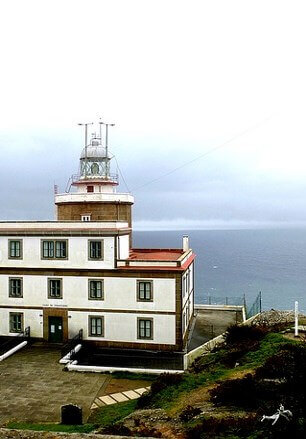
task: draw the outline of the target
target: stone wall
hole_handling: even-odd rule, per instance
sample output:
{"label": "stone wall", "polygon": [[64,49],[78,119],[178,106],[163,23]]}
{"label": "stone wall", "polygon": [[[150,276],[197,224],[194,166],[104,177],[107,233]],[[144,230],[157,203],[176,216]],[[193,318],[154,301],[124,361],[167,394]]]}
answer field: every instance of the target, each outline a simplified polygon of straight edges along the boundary
{"label": "stone wall", "polygon": [[[15,430],[0,428],[0,439],[39,439],[43,438],[44,439],[121,439],[128,439],[128,436],[123,436],[103,435],[91,433],[92,434],[84,434],[74,433],[70,434],[54,432],[39,432],[27,430]],[[140,438],[140,439],[144,439],[146,438]],[[151,439],[147,438],[145,439]]]}

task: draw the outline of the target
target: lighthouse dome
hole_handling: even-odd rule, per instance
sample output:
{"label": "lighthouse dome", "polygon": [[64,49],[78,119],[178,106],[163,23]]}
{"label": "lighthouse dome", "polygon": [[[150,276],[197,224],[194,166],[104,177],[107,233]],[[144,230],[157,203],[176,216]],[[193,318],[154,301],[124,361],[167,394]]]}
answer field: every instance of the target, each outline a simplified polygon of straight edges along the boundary
{"label": "lighthouse dome", "polygon": [[80,159],[84,159],[86,158],[92,160],[92,159],[96,160],[103,159],[107,158],[106,149],[97,141],[92,141],[92,142],[87,148],[87,152],[85,148],[83,148],[80,158]]}

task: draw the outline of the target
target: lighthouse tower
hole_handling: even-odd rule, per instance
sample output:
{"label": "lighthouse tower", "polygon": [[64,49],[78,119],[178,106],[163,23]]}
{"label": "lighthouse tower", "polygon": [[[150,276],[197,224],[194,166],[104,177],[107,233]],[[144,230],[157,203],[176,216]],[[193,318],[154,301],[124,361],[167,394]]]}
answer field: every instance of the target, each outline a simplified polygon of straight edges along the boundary
{"label": "lighthouse tower", "polygon": [[112,156],[109,152],[108,147],[108,128],[109,124],[105,124],[106,127],[104,143],[102,140],[101,122],[100,125],[100,135],[93,134],[89,143],[87,140],[87,124],[85,124],[85,144],[80,157],[79,173],[71,177],[66,194],[55,194],[56,216],[58,221],[68,220],[81,221],[127,221],[130,228],[132,224],[132,206],[134,202],[134,197],[128,193],[117,193],[116,189],[118,185],[118,174],[111,173],[111,164]]}

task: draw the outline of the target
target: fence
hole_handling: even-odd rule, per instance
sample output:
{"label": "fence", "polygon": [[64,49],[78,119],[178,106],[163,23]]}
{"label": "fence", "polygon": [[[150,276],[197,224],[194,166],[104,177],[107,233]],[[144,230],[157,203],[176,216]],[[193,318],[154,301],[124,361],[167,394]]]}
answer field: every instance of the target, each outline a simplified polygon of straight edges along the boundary
{"label": "fence", "polygon": [[247,313],[247,318],[249,318],[261,312],[262,310],[262,294],[260,290],[254,302],[250,308],[246,307]]}
{"label": "fence", "polygon": [[262,311],[262,294],[260,291],[251,307],[247,306],[245,295],[241,296],[217,296],[207,295],[203,300],[202,305],[227,305],[240,306],[244,306],[246,313],[247,319],[257,314]]}
{"label": "fence", "polygon": [[207,295],[203,300],[203,304],[206,305],[227,305],[240,306],[244,306],[245,304],[245,300],[244,296],[233,296],[235,297],[229,296],[225,296],[221,297],[217,296]]}

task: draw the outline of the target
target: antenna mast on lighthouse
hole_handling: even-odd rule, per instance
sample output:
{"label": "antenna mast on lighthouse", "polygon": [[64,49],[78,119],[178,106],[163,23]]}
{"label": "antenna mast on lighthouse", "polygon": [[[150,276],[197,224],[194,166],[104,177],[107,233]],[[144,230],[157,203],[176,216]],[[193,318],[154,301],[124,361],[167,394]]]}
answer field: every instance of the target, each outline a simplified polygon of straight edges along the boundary
{"label": "antenna mast on lighthouse", "polygon": [[84,148],[85,146],[85,163],[86,161],[85,169],[85,173],[87,169],[87,155],[88,139],[88,127],[89,125],[93,125],[93,122],[89,122],[91,123],[78,123],[79,126],[84,126],[85,128],[85,140],[84,138],[85,143]]}
{"label": "antenna mast on lighthouse", "polygon": [[[106,123],[102,121],[99,122],[100,128],[101,144],[102,142],[102,135],[101,131],[102,125],[105,125],[105,145],[106,157],[108,157],[108,127],[111,126],[115,126],[115,124],[113,123]],[[109,162],[108,160],[106,166],[107,166],[106,171],[106,175],[108,179],[110,176],[110,171]]]}

